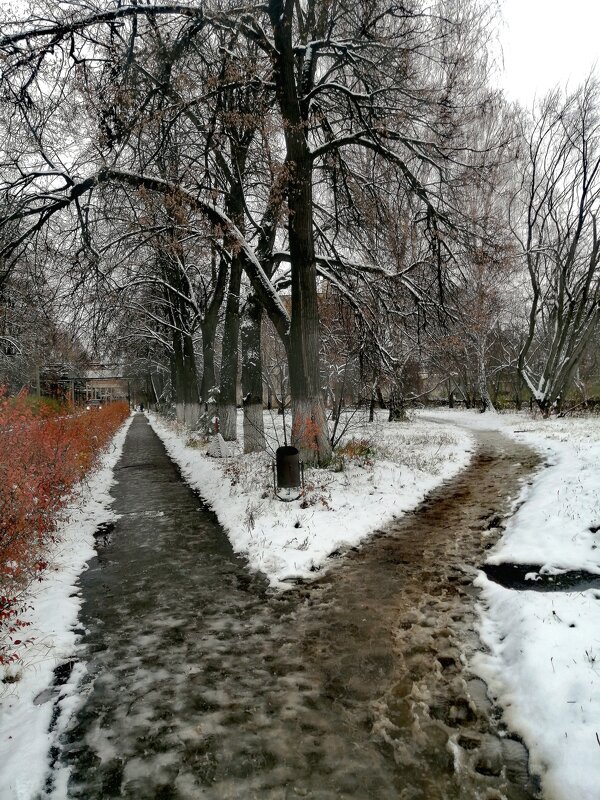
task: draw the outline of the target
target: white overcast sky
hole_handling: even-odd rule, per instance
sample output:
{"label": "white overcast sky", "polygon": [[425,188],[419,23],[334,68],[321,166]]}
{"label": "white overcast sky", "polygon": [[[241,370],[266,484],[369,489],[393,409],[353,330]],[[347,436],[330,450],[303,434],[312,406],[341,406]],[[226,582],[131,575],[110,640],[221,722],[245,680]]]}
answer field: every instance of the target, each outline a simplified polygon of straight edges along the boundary
{"label": "white overcast sky", "polygon": [[500,81],[510,99],[518,100],[527,106],[531,105],[536,95],[540,97],[556,85],[568,83],[570,88],[574,88],[584,79],[595,63],[600,76],[600,0],[503,0],[502,4],[504,20],[500,33],[505,69]]}

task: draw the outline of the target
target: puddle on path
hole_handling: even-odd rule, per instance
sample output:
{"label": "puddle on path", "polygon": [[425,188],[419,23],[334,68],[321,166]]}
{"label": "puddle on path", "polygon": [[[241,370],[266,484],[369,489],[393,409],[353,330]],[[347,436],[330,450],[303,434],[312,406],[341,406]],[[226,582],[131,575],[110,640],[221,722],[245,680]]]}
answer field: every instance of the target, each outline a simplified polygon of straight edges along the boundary
{"label": "puddle on path", "polygon": [[579,592],[591,589],[600,590],[600,575],[591,573],[581,570],[567,570],[563,572],[545,572],[540,565],[503,563],[498,565],[484,564],[481,568],[489,579],[507,588],[518,590],[526,590],[548,592]]}
{"label": "puddle on path", "polygon": [[183,482],[144,417],[134,418],[116,474],[115,511],[122,515],[81,578],[83,643],[88,672],[81,688],[84,701],[60,740],[59,763],[70,766],[69,798],[285,800],[289,799],[466,800],[470,798],[521,800],[535,796],[535,783],[527,776],[527,755],[522,745],[505,731],[480,682],[463,669],[461,653],[480,646],[474,634],[473,573],[464,564],[478,564],[500,532],[499,526],[522,479],[536,464],[532,452],[495,434],[481,433],[481,448],[468,470],[430,497],[416,512],[372,538],[366,546],[341,558],[327,575],[283,594],[275,594],[236,557],[215,518]]}

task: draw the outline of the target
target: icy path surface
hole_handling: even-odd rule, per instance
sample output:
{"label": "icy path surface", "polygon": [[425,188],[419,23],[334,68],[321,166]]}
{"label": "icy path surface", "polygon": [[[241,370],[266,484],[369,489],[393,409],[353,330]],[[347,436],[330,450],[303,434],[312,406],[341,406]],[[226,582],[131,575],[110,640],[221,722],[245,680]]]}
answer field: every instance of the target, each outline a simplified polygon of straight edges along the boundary
{"label": "icy path surface", "polygon": [[339,560],[339,566],[311,585],[277,595],[235,555],[216,519],[182,480],[144,417],[134,418],[116,474],[115,511],[121,515],[81,579],[83,601],[81,624],[87,630],[80,655],[87,663],[80,706],[64,730],[47,794],[55,798],[209,799],[282,800],[289,798],[407,800],[529,799],[534,795],[524,748],[496,723],[482,684],[464,671],[460,652],[475,646],[472,578],[487,543],[495,541],[499,524],[532,463],[531,451],[494,433],[480,435],[480,447],[467,471],[434,493],[419,509]]}

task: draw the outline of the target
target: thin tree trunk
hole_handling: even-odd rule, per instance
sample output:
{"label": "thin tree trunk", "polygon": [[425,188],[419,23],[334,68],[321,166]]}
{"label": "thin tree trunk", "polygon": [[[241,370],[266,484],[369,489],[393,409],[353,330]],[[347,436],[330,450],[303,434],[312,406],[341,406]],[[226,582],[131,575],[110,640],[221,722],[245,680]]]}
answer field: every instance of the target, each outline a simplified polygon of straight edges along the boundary
{"label": "thin tree trunk", "polygon": [[206,406],[210,403],[214,403],[217,388],[216,383],[215,370],[214,349],[216,333],[216,327],[211,324],[202,324],[202,338],[203,370],[201,383],[200,396],[202,401]]}
{"label": "thin tree trunk", "polygon": [[237,439],[237,389],[238,367],[239,313],[242,262],[240,256],[234,256],[232,261],[226,306],[223,338],[219,394],[218,403],[218,414],[221,434],[226,441],[233,441]]}
{"label": "thin tree trunk", "polygon": [[[201,413],[196,363],[192,333],[192,314],[189,303],[184,300],[186,288],[180,267],[183,262],[183,252],[173,230],[168,233],[168,247],[160,247],[157,254],[157,265],[164,280],[164,292],[172,334],[171,377],[177,420],[191,428],[196,427]],[[174,259],[174,253],[178,253],[178,259]],[[150,390],[147,399],[150,404]]]}
{"label": "thin tree trunk", "polygon": [[404,395],[402,391],[396,387],[391,390],[389,404],[389,411],[388,422],[402,422],[407,420],[405,401]]}
{"label": "thin tree trunk", "polygon": [[172,373],[174,378],[174,385],[177,420],[191,428],[196,427],[200,414],[200,408],[193,343],[191,335],[182,331],[176,330],[173,337],[174,354],[172,363],[173,367]]}
{"label": "thin tree trunk", "polygon": [[484,353],[485,351],[483,345],[478,351],[477,356],[478,386],[481,402],[481,412],[489,411],[495,414],[496,410],[488,389]]}
{"label": "thin tree trunk", "polygon": [[263,309],[256,297],[252,295],[248,300],[246,311],[241,327],[242,367],[243,420],[244,442],[244,452],[248,453],[261,451],[265,449],[264,423],[263,416],[263,400],[261,338],[261,330]]}
{"label": "thin tree trunk", "polygon": [[201,399],[205,407],[207,426],[207,431],[212,433],[211,420],[216,414],[216,397],[218,389],[216,382],[216,378],[214,352],[219,310],[224,296],[228,275],[228,267],[226,258],[221,258],[215,280],[214,292],[201,323],[202,338],[203,370],[200,393]]}
{"label": "thin tree trunk", "polygon": [[[222,352],[218,412],[221,434],[226,441],[233,441],[237,439],[237,404],[240,298],[241,280],[243,269],[242,254],[233,250],[232,256],[225,315]],[[226,201],[227,213],[234,222],[240,232],[245,233],[242,177],[245,173],[248,150],[252,135],[242,144],[233,137],[230,139],[231,157],[235,167],[236,178],[230,187]]]}

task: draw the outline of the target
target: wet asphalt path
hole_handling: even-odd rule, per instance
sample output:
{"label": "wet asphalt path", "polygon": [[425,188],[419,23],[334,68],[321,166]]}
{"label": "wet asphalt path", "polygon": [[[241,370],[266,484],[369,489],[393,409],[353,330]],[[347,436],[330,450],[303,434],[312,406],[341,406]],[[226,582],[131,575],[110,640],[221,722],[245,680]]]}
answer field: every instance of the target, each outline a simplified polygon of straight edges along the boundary
{"label": "wet asphalt path", "polygon": [[85,798],[286,800],[290,798],[440,800],[503,797],[520,800],[532,797],[535,786],[527,777],[525,749],[504,731],[479,684],[461,668],[459,649],[466,640],[475,648],[472,578],[463,561],[477,562],[521,481],[534,464],[528,451],[491,433],[471,467],[413,514],[380,535],[311,586],[276,595],[233,552],[215,517],[186,485],[142,414],[135,416],[116,473],[114,510],[121,516],[112,530],[99,540],[98,554],[81,577],[83,648],[88,673],[81,687],[83,702],[61,738],[57,761],[71,770],[68,798]]}

